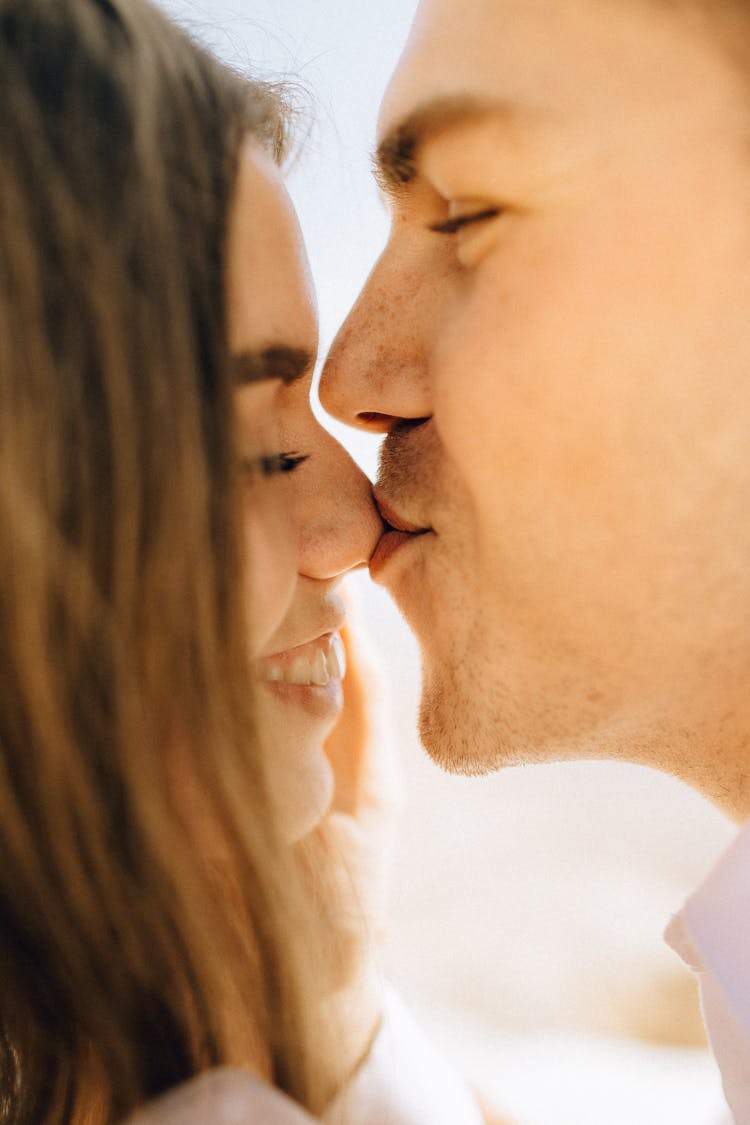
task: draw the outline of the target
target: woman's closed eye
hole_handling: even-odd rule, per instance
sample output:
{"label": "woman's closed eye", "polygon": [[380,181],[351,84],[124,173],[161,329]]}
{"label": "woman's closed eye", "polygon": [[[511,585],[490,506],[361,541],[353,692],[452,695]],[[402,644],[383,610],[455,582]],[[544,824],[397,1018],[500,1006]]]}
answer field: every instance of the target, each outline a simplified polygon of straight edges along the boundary
{"label": "woman's closed eye", "polygon": [[309,459],[309,454],[301,454],[294,452],[283,452],[275,454],[267,454],[244,458],[239,465],[244,474],[255,477],[271,478],[279,475],[292,473],[302,464]]}

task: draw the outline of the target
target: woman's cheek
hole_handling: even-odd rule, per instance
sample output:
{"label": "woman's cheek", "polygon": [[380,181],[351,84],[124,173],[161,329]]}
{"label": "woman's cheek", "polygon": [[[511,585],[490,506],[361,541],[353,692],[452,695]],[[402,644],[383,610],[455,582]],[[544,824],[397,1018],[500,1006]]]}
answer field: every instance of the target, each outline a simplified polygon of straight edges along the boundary
{"label": "woman's cheek", "polygon": [[260,655],[285,616],[293,598],[297,577],[297,549],[293,527],[285,506],[273,488],[262,489],[275,494],[267,497],[252,495],[246,499],[245,520],[246,554],[247,563],[245,604],[247,608],[248,627],[252,642],[253,655]]}

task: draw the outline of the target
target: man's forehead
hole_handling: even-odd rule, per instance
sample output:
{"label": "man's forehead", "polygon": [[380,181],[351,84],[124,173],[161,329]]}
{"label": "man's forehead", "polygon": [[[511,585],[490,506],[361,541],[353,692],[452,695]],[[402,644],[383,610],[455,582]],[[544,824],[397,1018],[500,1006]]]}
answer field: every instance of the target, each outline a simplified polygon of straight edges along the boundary
{"label": "man's forehead", "polygon": [[382,100],[377,133],[378,144],[404,123],[420,133],[441,123],[437,119],[440,113],[448,125],[474,107],[478,113],[494,104],[503,115],[513,102],[539,103],[538,91],[531,82],[524,84],[523,66],[508,66],[508,55],[521,24],[536,20],[543,26],[550,18],[554,25],[557,8],[570,0],[421,0],[403,53]]}
{"label": "man's forehead", "polygon": [[704,27],[678,17],[672,7],[647,0],[518,0],[421,0],[404,52],[384,96],[378,126],[378,146],[384,153],[407,150],[410,136],[419,140],[461,119],[473,122],[488,109],[507,121],[511,116],[570,122],[586,119],[600,127],[602,115],[622,116],[636,110],[640,101],[658,102],[661,86],[683,81],[688,89],[702,79],[706,58],[716,49]]}
{"label": "man's forehead", "polygon": [[450,33],[456,15],[452,11],[454,0],[420,0],[402,55],[382,99],[377,132],[378,140],[393,129],[397,122],[420,106],[451,91],[464,90],[464,83],[455,84],[451,75],[462,61],[450,47],[451,38],[460,52],[464,52],[466,40],[471,38],[479,14],[472,9],[469,14],[470,26],[463,25],[460,45]]}

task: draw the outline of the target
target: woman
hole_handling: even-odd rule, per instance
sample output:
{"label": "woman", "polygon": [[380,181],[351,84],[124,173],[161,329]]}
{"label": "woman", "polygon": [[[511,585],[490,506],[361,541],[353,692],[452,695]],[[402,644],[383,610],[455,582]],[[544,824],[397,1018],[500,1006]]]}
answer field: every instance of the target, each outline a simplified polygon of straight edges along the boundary
{"label": "woman", "polygon": [[[336,1098],[327,1118],[344,1121],[377,1090],[381,998],[340,867],[342,846],[356,882],[372,857],[359,807],[377,808],[363,751],[361,691],[342,696],[340,577],[368,559],[380,529],[364,479],[311,415],[307,399],[316,343],[314,310],[298,231],[276,169],[286,145],[285,107],[277,90],[239,79],[192,43],[144,0],[0,0],[0,852],[0,1114],[16,1124],[113,1122],[176,1086],[182,1089],[148,1113],[214,1121],[243,1107],[265,1122],[301,1120],[292,1103],[226,1066],[262,1077],[316,1113]],[[396,1121],[388,1106],[358,1119]],[[365,894],[376,881],[369,873],[354,889]],[[339,720],[327,756],[322,743]]]}
{"label": "woman", "polygon": [[[316,1107],[335,1081],[306,967],[320,956],[308,905],[272,811],[248,685],[247,617],[257,650],[265,649],[286,611],[297,569],[279,519],[285,471],[294,467],[266,420],[284,386],[286,368],[270,369],[262,387],[242,389],[237,434],[231,409],[234,385],[226,319],[240,349],[246,344],[242,310],[224,313],[226,223],[245,136],[280,156],[286,139],[282,103],[271,89],[241,82],[197,49],[151,8],[134,0],[118,5],[91,0],[4,0],[0,7],[0,532],[0,644],[3,671],[0,704],[0,997],[3,1103],[13,1121],[90,1120],[96,1097],[102,1121],[117,1117],[210,1064],[249,1062],[305,1104]],[[267,540],[278,587],[249,603],[237,506],[244,505],[255,559]],[[357,562],[365,557],[376,530],[369,510]],[[316,762],[316,810],[327,797],[323,763]],[[225,910],[226,870],[233,871],[233,914]],[[223,883],[216,878],[218,841]]]}

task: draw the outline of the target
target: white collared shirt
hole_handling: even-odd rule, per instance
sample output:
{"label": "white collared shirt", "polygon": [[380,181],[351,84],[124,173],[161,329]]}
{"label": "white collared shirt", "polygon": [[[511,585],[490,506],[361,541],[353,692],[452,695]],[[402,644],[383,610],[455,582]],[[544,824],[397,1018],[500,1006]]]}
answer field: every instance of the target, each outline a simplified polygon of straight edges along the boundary
{"label": "white collared shirt", "polygon": [[[352,1079],[321,1118],[324,1125],[483,1125],[483,1117],[475,1099],[447,1061],[431,1046],[391,987],[386,986],[382,1024],[368,1056]],[[250,1125],[255,1122],[265,1125],[315,1125],[315,1120],[282,1093],[249,1074],[224,1067],[201,1075],[143,1108],[124,1125]]]}
{"label": "white collared shirt", "polygon": [[720,1069],[724,1091],[735,1125],[750,1125],[750,823],[748,823],[701,886],[690,898],[681,912],[673,918],[664,935],[668,943],[698,975],[704,1019],[711,1047]]}
{"label": "white collared shirt", "polygon": [[433,1047],[392,988],[386,984],[383,1022],[369,1055],[351,1081],[323,1116],[324,1125],[462,1125],[482,1125],[484,1119],[476,1100],[449,1061]]}

